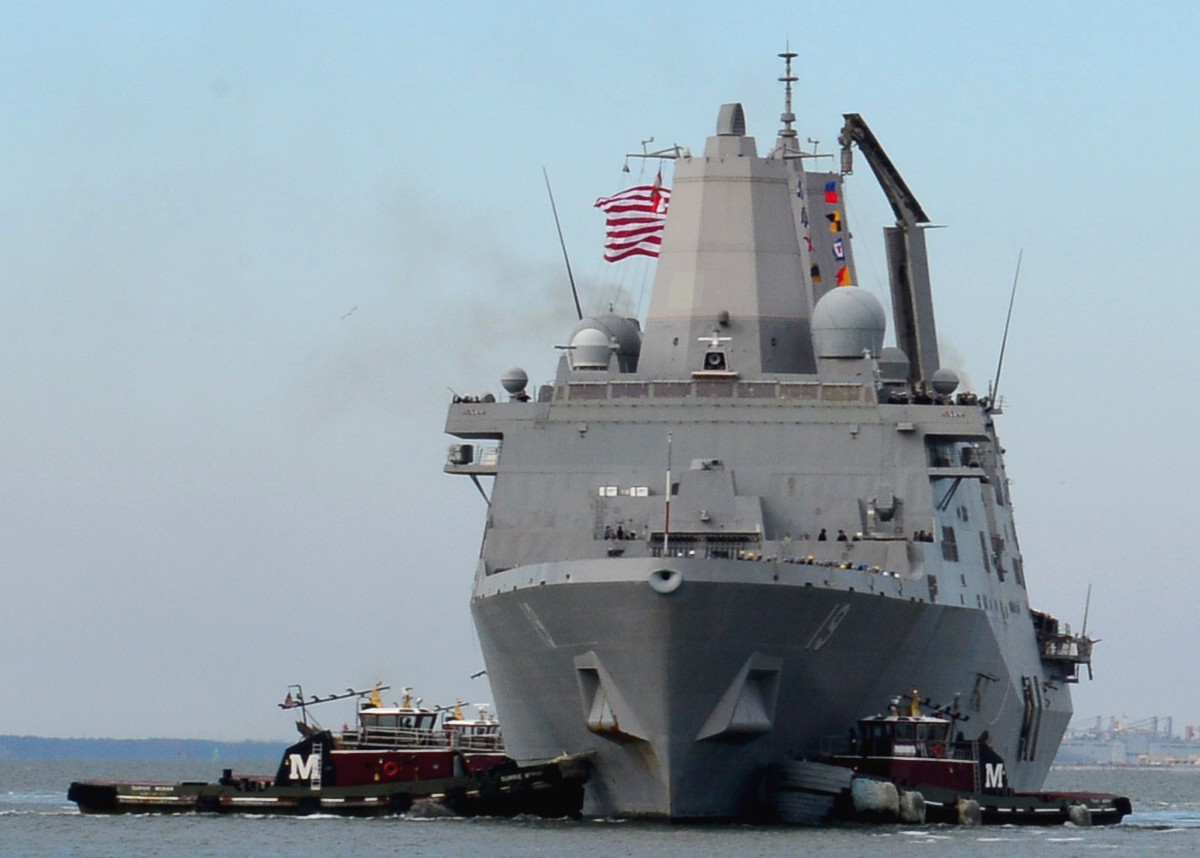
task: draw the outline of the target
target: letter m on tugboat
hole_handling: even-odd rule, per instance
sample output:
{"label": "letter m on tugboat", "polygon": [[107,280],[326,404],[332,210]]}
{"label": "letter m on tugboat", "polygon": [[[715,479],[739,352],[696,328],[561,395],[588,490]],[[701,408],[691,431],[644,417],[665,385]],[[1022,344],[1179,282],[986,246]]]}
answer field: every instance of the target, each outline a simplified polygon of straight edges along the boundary
{"label": "letter m on tugboat", "polygon": [[289,767],[292,781],[308,781],[314,789],[319,789],[321,782],[320,774],[321,768],[321,754],[319,749],[316,749],[306,757],[298,753],[289,754]]}
{"label": "letter m on tugboat", "polygon": [[985,763],[985,782],[984,786],[985,790],[995,789],[1002,790],[1006,787],[1004,767],[1003,763]]}

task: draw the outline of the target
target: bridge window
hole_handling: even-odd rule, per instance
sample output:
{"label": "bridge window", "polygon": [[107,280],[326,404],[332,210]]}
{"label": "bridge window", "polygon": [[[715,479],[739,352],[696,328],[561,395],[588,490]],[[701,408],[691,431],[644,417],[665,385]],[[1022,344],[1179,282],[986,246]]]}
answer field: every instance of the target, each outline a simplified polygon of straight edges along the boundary
{"label": "bridge window", "polygon": [[959,556],[957,547],[955,530],[952,526],[946,525],[942,527],[942,551],[944,559],[951,562],[959,562]]}

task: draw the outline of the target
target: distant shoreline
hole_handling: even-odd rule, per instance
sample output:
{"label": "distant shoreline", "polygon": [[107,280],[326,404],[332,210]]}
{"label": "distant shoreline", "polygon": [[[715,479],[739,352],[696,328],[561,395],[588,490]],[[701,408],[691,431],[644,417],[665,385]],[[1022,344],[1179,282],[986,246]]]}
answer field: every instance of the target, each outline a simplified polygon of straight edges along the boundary
{"label": "distant shoreline", "polygon": [[197,739],[152,738],[146,739],[62,738],[8,735],[0,735],[0,760],[151,760],[172,761],[177,760],[200,761],[276,759],[289,741],[220,741]]}
{"label": "distant shoreline", "polygon": [[1051,769],[1100,771],[1117,770],[1154,770],[1161,769],[1200,770],[1200,763],[1186,760],[1176,760],[1172,761],[1152,762],[1084,763],[1054,763]]}

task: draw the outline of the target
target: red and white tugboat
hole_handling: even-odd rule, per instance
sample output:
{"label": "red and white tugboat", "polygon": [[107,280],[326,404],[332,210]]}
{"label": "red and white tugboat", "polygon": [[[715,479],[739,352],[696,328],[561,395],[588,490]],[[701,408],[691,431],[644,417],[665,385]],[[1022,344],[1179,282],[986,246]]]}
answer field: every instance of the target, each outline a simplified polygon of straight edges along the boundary
{"label": "red and white tugboat", "polygon": [[[498,724],[488,709],[480,704],[475,718],[465,717],[462,702],[451,708],[427,709],[405,688],[401,703],[385,707],[380,694],[387,686],[305,699],[301,686],[292,686],[280,708],[301,710],[297,726],[303,738],[285,750],[275,775],[240,775],[227,768],[217,783],[180,782],[86,781],[72,782],[67,796],[85,813],[217,812],[303,815],[321,813],[355,816],[375,816],[406,812],[419,800],[462,816],[531,814],[552,817],[579,816],[588,769],[585,759],[564,758],[533,765],[519,765],[505,754]],[[313,705],[354,698],[358,701],[355,726],[336,733],[320,726],[308,711]]]}
{"label": "red and white tugboat", "polygon": [[1107,794],[1064,792],[1018,792],[1009,787],[1004,760],[990,747],[987,731],[969,741],[960,727],[967,719],[954,706],[933,708],[914,691],[905,708],[896,697],[887,713],[862,718],[846,738],[825,741],[827,752],[820,761],[793,761],[772,767],[767,774],[767,794],[781,821],[813,823],[830,819],[923,821],[974,824],[1022,824],[1051,825],[1071,822],[1077,825],[1115,824],[1132,811],[1129,798]]}
{"label": "red and white tugboat", "polygon": [[[505,754],[498,724],[484,703],[476,706],[478,715],[473,720],[464,716],[462,700],[451,708],[425,708],[410,688],[403,688],[400,703],[385,707],[380,694],[388,688],[379,686],[369,692],[349,692],[305,701],[300,686],[292,686],[281,708],[300,708],[302,715],[296,726],[306,739],[316,739],[323,731],[307,710],[314,704],[356,696],[359,700],[355,728],[347,726],[324,746],[334,785],[418,781],[483,774],[510,759]],[[280,770],[287,768],[287,780],[304,779],[307,755],[295,752],[287,754]]]}

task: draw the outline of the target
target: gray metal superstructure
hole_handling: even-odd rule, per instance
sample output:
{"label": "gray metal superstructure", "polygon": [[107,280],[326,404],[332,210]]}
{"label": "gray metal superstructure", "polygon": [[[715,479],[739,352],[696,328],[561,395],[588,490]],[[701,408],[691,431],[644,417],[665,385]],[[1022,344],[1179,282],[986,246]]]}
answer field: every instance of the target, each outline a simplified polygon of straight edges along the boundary
{"label": "gray metal superstructure", "polygon": [[[703,154],[676,159],[672,195],[646,325],[610,314],[580,321],[553,383],[527,395],[520,370],[504,376],[509,401],[455,397],[445,430],[456,437],[446,471],[493,479],[471,606],[510,754],[524,761],[591,752],[595,763],[584,812],[601,815],[685,818],[739,817],[750,809],[765,765],[818,751],[820,744],[913,688],[936,703],[957,703],[966,739],[984,738],[1006,761],[1009,784],[1020,790],[1040,787],[1072,712],[1069,685],[1090,657],[1090,641],[1059,631],[1053,618],[1030,611],[992,404],[956,390],[955,374],[939,368],[919,206],[900,180],[860,118],[847,116],[842,173],[806,171],[791,124],[790,104],[775,148],[760,157],[738,104],[724,106]],[[907,354],[882,347],[886,317],[880,302],[856,285],[841,185],[852,143],[866,156],[898,213],[888,235],[893,297]]]}

